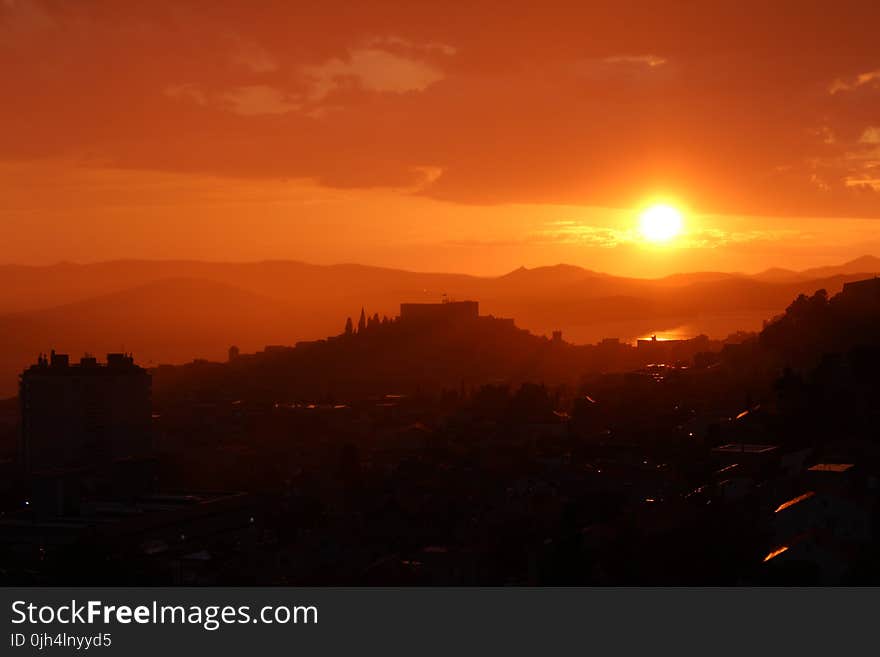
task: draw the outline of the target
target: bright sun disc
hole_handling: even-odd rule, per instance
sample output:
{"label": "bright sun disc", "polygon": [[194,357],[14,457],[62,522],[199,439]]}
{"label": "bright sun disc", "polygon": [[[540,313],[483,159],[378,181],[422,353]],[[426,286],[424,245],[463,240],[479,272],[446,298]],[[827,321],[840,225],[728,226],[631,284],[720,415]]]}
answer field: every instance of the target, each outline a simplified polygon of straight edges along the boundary
{"label": "bright sun disc", "polygon": [[666,242],[681,233],[683,223],[681,213],[676,208],[666,205],[655,205],[644,210],[640,216],[639,231],[646,240],[653,242]]}

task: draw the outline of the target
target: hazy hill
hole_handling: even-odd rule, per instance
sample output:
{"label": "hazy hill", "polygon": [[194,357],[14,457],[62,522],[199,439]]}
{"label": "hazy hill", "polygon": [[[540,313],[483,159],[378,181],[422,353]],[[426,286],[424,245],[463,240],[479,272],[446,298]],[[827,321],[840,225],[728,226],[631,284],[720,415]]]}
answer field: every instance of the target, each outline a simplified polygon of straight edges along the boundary
{"label": "hazy hill", "polygon": [[767,282],[793,282],[803,279],[803,275],[799,272],[782,268],[770,268],[754,276],[755,279]]}
{"label": "hazy hill", "polygon": [[64,263],[42,267],[10,265],[0,266],[0,313],[35,310],[83,300],[164,279],[185,278],[208,280],[235,286],[259,294],[294,300],[306,296],[311,304],[325,302],[331,305],[344,298],[362,299],[364,295],[384,291],[389,295],[423,296],[437,298],[448,289],[465,289],[493,280],[463,275],[420,273],[350,264],[321,266],[293,261],[270,261],[251,263],[224,263],[181,261],[140,261],[132,260],[79,265]]}
{"label": "hazy hill", "polygon": [[733,278],[745,278],[743,274],[719,272],[691,272],[687,273],[679,273],[670,275],[656,280],[660,284],[664,284],[674,286],[686,285],[696,283],[702,283],[723,280],[727,280]]}
{"label": "hazy hill", "polygon": [[179,278],[162,280],[50,309],[0,316],[0,394],[7,395],[14,391],[16,373],[35,360],[38,353],[54,348],[60,352],[69,352],[74,359],[88,351],[102,358],[108,351],[134,351],[139,362],[145,364],[205,358],[216,359],[223,358],[229,345],[239,343],[242,349],[256,350],[267,343],[289,343],[294,340],[301,324],[297,310],[287,303],[212,281]]}
{"label": "hazy hill", "polygon": [[874,275],[880,272],[880,259],[870,255],[866,255],[838,266],[820,267],[805,270],[800,274],[806,278],[822,278],[843,275],[848,275],[864,273]]}
{"label": "hazy hill", "polygon": [[865,255],[840,265],[811,268],[803,271],[796,271],[780,268],[772,268],[755,275],[756,279],[768,282],[787,282],[802,281],[858,274],[873,275],[880,273],[880,259],[869,255]]}

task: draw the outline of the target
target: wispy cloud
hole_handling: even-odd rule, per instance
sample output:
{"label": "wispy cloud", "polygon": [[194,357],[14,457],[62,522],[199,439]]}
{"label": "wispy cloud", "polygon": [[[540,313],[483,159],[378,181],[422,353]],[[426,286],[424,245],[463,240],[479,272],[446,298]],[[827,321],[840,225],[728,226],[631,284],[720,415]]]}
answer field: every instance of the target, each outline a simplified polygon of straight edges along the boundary
{"label": "wispy cloud", "polygon": [[533,241],[543,241],[548,243],[567,244],[580,244],[605,248],[611,248],[635,241],[635,233],[631,230],[622,230],[606,227],[588,225],[572,220],[558,220],[550,223],[534,234]]}
{"label": "wispy cloud", "polygon": [[880,144],[880,127],[874,126],[866,128],[860,138],[860,143],[869,144]]}
{"label": "wispy cloud", "polygon": [[296,97],[281,90],[267,85],[248,85],[235,88],[223,93],[220,97],[233,113],[245,116],[283,114],[300,109],[301,104]]}
{"label": "wispy cloud", "polygon": [[456,47],[446,43],[436,42],[419,43],[399,36],[376,36],[366,40],[365,45],[369,47],[392,48],[398,48],[411,51],[427,53],[438,53],[447,56],[455,55],[458,51]]}
{"label": "wispy cloud", "polygon": [[848,79],[840,78],[835,79],[828,88],[829,93],[833,95],[841,92],[850,91],[868,85],[880,85],[880,69],[862,73]]}
{"label": "wispy cloud", "polygon": [[233,87],[222,92],[210,93],[191,83],[168,86],[164,91],[166,96],[176,99],[195,103],[199,105],[211,105],[242,116],[256,116],[285,114],[302,108],[302,101],[297,95],[288,93],[278,88],[267,85],[245,85]]}
{"label": "wispy cloud", "polygon": [[191,83],[184,83],[167,86],[164,90],[165,95],[171,98],[187,100],[200,105],[204,105],[208,104],[208,95],[196,85]]}
{"label": "wispy cloud", "polygon": [[602,57],[579,60],[575,65],[575,69],[580,76],[592,81],[613,80],[624,80],[637,84],[648,81],[656,81],[668,79],[670,75],[674,75],[675,71],[669,65],[669,60],[662,56],[651,54],[619,54]]}
{"label": "wispy cloud", "polygon": [[667,59],[655,55],[649,54],[647,55],[617,55],[604,58],[602,61],[608,64],[633,64],[645,66],[653,68],[667,64]]}
{"label": "wispy cloud", "polygon": [[[578,244],[591,247],[610,248],[644,243],[644,239],[635,228],[622,229],[584,224],[575,220],[560,220],[549,223],[542,229],[533,234],[531,241],[558,244]],[[674,241],[675,246],[686,248],[716,248],[725,245],[777,240],[799,236],[799,231],[790,229],[733,231],[728,231],[716,228],[695,228],[686,231]]]}
{"label": "wispy cloud", "polygon": [[[375,37],[367,41],[368,45],[350,50],[345,56],[328,59],[318,65],[306,66],[299,69],[305,78],[305,89],[288,90],[278,85],[258,84],[242,84],[222,89],[209,90],[192,82],[173,84],[163,89],[166,96],[200,105],[217,107],[242,116],[256,116],[284,114],[297,111],[312,117],[322,117],[331,108],[324,100],[335,90],[351,87],[365,91],[398,94],[423,91],[445,76],[437,66],[411,54],[451,56],[456,52],[454,47],[440,43],[419,44],[399,37]],[[253,74],[273,73],[280,70],[280,63],[270,52],[258,44],[236,37],[230,60],[234,67],[249,74],[248,81],[253,80]]]}
{"label": "wispy cloud", "polygon": [[237,38],[235,47],[230,57],[231,63],[235,66],[243,69],[249,72],[258,74],[273,72],[279,70],[279,64],[277,60],[271,53],[258,43]]}
{"label": "wispy cloud", "polygon": [[319,100],[349,82],[364,90],[378,92],[401,93],[424,90],[444,77],[443,72],[431,64],[374,47],[355,49],[345,58],[332,58],[316,66],[305,67],[303,71],[311,81],[311,90],[308,96],[313,100]]}

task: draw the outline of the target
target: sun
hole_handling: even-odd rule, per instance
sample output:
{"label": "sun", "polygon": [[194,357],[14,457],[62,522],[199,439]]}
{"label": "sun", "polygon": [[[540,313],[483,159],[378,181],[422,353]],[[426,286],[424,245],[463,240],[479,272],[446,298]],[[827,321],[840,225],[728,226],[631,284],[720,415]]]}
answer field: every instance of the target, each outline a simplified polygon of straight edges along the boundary
{"label": "sun", "polygon": [[667,242],[682,233],[683,223],[682,215],[679,210],[671,206],[663,204],[657,204],[649,207],[642,212],[639,218],[639,230],[644,239],[650,242],[659,243]]}

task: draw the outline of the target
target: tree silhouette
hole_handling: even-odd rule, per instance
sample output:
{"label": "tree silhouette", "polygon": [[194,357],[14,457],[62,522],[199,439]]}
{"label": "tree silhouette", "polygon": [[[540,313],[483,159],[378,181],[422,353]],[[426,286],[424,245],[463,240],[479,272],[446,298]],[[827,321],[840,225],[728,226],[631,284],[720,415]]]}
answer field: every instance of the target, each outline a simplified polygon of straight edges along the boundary
{"label": "tree silhouette", "polygon": [[353,325],[352,318],[348,317],[346,321],[344,333],[346,334],[344,335],[352,335],[353,331]]}
{"label": "tree silhouette", "polygon": [[364,308],[362,307],[360,318],[358,324],[358,333],[361,333],[366,327],[366,316]]}

